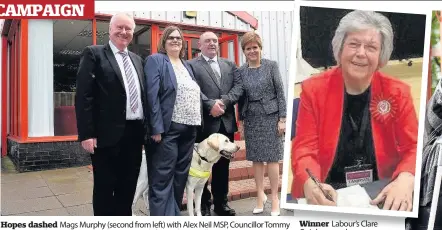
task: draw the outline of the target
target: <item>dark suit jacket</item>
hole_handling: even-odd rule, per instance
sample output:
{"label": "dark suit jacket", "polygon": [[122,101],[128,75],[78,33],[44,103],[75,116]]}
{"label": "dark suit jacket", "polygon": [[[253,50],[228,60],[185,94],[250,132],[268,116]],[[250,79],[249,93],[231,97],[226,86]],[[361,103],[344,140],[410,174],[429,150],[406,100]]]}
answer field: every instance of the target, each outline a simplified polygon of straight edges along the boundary
{"label": "dark suit jacket", "polygon": [[[198,83],[201,88],[202,94],[204,113],[204,128],[203,133],[214,133],[219,131],[222,120],[228,133],[233,133],[237,131],[235,112],[234,106],[243,92],[241,76],[240,75],[235,64],[229,60],[218,57],[218,62],[221,72],[221,86],[218,82],[212,69],[203,56],[188,61]],[[210,115],[210,111],[214,104],[216,99],[222,99],[226,107],[225,112],[221,117],[215,118]]]}
{"label": "dark suit jacket", "polygon": [[[124,133],[126,120],[126,95],[123,78],[118,64],[110,46],[106,45],[95,45],[86,47],[83,51],[77,74],[75,105],[79,142],[91,138],[97,138],[97,147],[105,147],[113,145],[118,142]],[[144,112],[146,115],[146,110],[144,82],[144,75],[142,65],[142,59],[137,55],[129,51],[129,56],[136,70],[140,84],[141,96]],[[141,137],[141,142],[143,141],[143,137]]]}
{"label": "dark suit jacket", "polygon": [[[169,58],[166,54],[159,53],[148,56],[146,59],[144,67],[146,82],[148,108],[150,108],[148,112],[150,130],[152,135],[158,134],[167,133],[170,127],[172,120],[172,115],[175,103],[177,91],[176,92],[177,84],[177,80],[171,63]],[[192,70],[187,63],[183,61],[184,65],[189,72],[190,76],[195,80]]]}

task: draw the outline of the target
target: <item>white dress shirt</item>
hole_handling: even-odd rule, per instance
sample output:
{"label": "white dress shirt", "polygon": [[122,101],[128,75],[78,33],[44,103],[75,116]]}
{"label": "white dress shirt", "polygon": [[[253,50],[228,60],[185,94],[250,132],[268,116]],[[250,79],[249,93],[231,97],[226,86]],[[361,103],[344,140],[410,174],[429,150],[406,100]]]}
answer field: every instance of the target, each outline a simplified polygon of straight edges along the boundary
{"label": "white dress shirt", "polygon": [[201,54],[206,61],[207,61],[214,71],[217,71],[221,79],[221,72],[217,58],[217,56],[211,59],[215,62],[209,63],[210,58],[202,54]]}
{"label": "white dress shirt", "polygon": [[[136,87],[137,94],[138,96],[137,98],[138,108],[136,112],[132,112],[130,105],[130,98],[129,93],[128,82],[124,68],[123,57],[122,55],[118,53],[119,51],[117,47],[110,41],[109,40],[109,44],[117,61],[119,67],[123,78],[126,94],[126,119],[129,120],[143,120],[144,114],[143,115],[143,110],[141,98],[141,92],[140,85],[137,72],[132,62],[133,61],[129,61],[129,63],[134,79]],[[128,51],[126,47],[124,51],[124,52],[128,53]],[[128,56],[129,60],[131,60],[130,57]]]}

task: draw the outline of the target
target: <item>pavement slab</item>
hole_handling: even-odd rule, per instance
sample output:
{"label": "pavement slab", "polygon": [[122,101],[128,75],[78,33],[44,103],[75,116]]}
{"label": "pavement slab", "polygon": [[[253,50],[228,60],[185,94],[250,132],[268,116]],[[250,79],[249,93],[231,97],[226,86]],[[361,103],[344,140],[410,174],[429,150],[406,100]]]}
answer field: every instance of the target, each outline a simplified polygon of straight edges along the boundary
{"label": "pavement slab", "polygon": [[52,197],[45,197],[32,199],[22,200],[11,201],[2,199],[2,215],[9,215],[25,213],[30,212],[34,212],[52,209],[63,208],[62,204],[61,204],[55,196],[50,196]]}

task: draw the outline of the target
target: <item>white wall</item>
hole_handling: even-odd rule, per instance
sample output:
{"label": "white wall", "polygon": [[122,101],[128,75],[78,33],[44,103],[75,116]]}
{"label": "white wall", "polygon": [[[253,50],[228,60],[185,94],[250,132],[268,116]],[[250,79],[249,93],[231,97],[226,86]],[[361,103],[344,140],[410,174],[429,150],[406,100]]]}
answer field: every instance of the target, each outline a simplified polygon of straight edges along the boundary
{"label": "white wall", "polygon": [[[290,64],[296,58],[291,58],[291,53],[292,31],[294,30],[293,23],[293,18],[294,16],[293,11],[254,11],[249,13],[253,15],[258,21],[258,26],[257,33],[259,33],[263,41],[263,57],[269,59],[273,60],[278,62],[284,85],[286,96],[288,91],[289,74]],[[242,63],[245,58],[242,54]]]}
{"label": "white wall", "polygon": [[[237,20],[236,17],[224,11],[197,11],[197,18],[188,18],[184,16],[184,11],[135,11],[131,12],[127,12],[135,17],[156,20],[175,22],[189,24],[204,26],[208,26],[222,28],[240,30],[249,30],[251,26],[241,20]],[[97,13],[110,14],[114,14],[119,12],[113,11],[96,11]]]}
{"label": "white wall", "polygon": [[28,85],[29,89],[28,94],[28,99],[29,103],[28,110],[28,133],[29,137],[48,136],[54,136],[54,118],[53,95],[53,20],[29,20],[28,53]]}

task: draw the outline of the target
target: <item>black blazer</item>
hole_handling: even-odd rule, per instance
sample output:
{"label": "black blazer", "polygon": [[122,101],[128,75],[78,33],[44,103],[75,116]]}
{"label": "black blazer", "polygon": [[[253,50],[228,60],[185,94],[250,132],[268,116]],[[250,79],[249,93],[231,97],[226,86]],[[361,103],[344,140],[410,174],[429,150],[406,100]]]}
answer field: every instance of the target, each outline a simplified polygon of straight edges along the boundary
{"label": "black blazer", "polygon": [[[148,112],[149,122],[149,127],[152,135],[167,133],[170,127],[172,120],[172,116],[176,98],[177,79],[172,65],[169,58],[166,54],[158,53],[146,57],[144,68],[146,81],[147,97],[148,107],[150,108]],[[195,80],[192,70],[185,61],[181,61],[188,71],[193,80]],[[200,110],[202,115],[202,101]]]}
{"label": "black blazer", "polygon": [[[124,133],[126,120],[126,94],[122,75],[116,59],[109,44],[104,45],[95,45],[86,47],[83,51],[77,74],[75,105],[78,134],[78,140],[81,141],[91,138],[97,138],[97,147],[105,147],[113,145],[118,142]],[[141,99],[145,116],[146,114],[146,106],[144,76],[142,65],[142,59],[137,55],[129,51],[129,56],[136,70],[140,84]],[[140,137],[141,144],[143,141],[144,137]]]}

